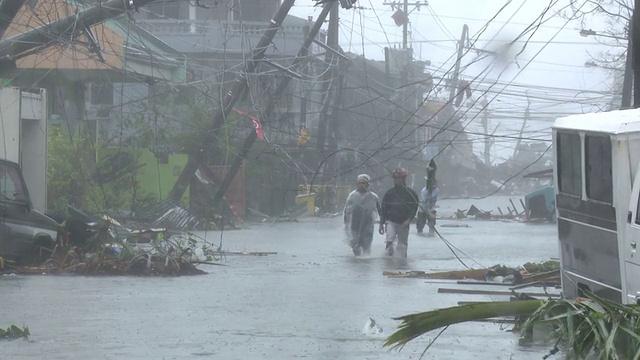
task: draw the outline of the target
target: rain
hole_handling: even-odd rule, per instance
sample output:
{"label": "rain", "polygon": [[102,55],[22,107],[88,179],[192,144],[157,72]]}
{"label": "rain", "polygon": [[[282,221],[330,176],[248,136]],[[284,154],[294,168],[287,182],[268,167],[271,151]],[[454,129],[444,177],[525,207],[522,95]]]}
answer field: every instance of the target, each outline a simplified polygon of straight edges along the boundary
{"label": "rain", "polygon": [[[640,290],[635,242],[640,226],[640,186],[637,132],[640,117],[634,42],[640,21],[630,0],[469,1],[297,0],[36,0],[0,1],[0,290],[5,301],[0,311],[0,352],[9,359],[176,359],[199,358],[246,359],[282,358],[343,359],[558,359],[600,354],[603,358],[631,357],[640,347],[633,335]],[[585,337],[576,315],[606,318],[611,331]]]}

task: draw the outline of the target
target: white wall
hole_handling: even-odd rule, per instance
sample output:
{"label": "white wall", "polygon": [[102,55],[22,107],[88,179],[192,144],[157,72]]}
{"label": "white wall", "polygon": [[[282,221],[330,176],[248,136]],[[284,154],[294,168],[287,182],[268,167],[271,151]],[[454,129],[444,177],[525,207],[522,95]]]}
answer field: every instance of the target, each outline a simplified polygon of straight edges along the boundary
{"label": "white wall", "polygon": [[44,88],[37,93],[22,91],[18,88],[9,87],[0,89],[0,157],[20,164],[34,209],[42,212],[46,210],[47,197],[46,192],[47,118],[46,94]]}
{"label": "white wall", "polygon": [[18,163],[20,162],[20,124],[18,120],[20,116],[20,89],[8,87],[0,90],[0,157]]}

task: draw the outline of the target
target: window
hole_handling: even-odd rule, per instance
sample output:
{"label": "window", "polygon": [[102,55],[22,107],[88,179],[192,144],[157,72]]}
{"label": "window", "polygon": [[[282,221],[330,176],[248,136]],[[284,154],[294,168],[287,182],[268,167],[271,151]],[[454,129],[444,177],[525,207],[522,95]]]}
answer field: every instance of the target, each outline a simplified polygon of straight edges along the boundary
{"label": "window", "polygon": [[151,19],[180,19],[180,3],[176,2],[168,2],[164,4],[150,4],[148,7],[150,12],[148,16]]}
{"label": "window", "polygon": [[114,101],[113,90],[113,83],[101,83],[99,84],[95,83],[91,83],[90,100],[91,105],[103,105],[112,106]]}
{"label": "window", "polygon": [[26,202],[28,198],[26,191],[22,184],[22,180],[18,170],[16,167],[8,165],[2,165],[0,168],[0,195],[3,200]]}
{"label": "window", "polygon": [[558,170],[558,174],[559,192],[579,196],[581,196],[582,182],[581,175],[582,171],[581,162],[581,153],[580,138],[578,134],[557,133],[558,143],[557,154],[558,162],[557,166]]}
{"label": "window", "polygon": [[597,136],[587,135],[585,138],[585,173],[587,198],[595,200],[610,203],[612,203],[613,194],[612,167],[612,156],[611,141],[608,136]]}

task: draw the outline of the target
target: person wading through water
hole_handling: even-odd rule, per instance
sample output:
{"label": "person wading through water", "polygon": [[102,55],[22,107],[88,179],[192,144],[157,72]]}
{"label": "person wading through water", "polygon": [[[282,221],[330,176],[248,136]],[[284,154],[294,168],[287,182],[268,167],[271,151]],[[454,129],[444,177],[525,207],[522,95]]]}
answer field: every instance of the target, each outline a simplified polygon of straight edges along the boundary
{"label": "person wading through water", "polygon": [[418,234],[422,234],[426,223],[428,225],[429,231],[427,236],[435,236],[436,215],[437,215],[435,208],[438,196],[440,191],[435,181],[428,182],[426,186],[421,190],[420,206],[417,217],[416,225]]}
{"label": "person wading through water", "polygon": [[382,202],[382,210],[380,214],[379,234],[386,234],[386,252],[388,256],[393,256],[397,249],[397,256],[403,258],[407,258],[408,240],[409,231],[411,220],[415,217],[419,203],[418,196],[415,191],[406,186],[407,171],[403,168],[396,168],[392,174],[394,181],[394,187],[387,191],[384,196]]}
{"label": "person wading through water", "polygon": [[357,189],[353,191],[348,195],[343,212],[343,217],[345,226],[354,255],[358,256],[362,254],[370,254],[372,239],[373,241],[374,224],[376,213],[380,213],[381,207],[379,197],[373,192],[368,190],[370,178],[367,174],[360,174],[357,178]]}

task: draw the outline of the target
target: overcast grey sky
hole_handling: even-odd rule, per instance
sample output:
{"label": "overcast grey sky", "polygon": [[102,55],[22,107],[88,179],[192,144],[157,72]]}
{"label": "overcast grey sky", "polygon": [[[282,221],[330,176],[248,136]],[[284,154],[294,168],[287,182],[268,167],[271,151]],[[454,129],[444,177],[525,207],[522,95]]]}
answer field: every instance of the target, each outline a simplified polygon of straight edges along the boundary
{"label": "overcast grey sky", "polygon": [[[432,65],[428,69],[436,76],[442,76],[452,69],[455,62],[456,47],[463,25],[467,23],[472,43],[476,40],[475,47],[494,50],[513,40],[517,40],[513,46],[498,57],[490,56],[479,60],[480,54],[470,50],[463,58],[463,77],[474,80],[474,97],[484,96],[491,102],[490,109],[494,112],[491,127],[498,127],[498,133],[514,134],[520,130],[520,120],[499,119],[507,114],[523,114],[527,101],[525,94],[531,96],[532,108],[537,118],[546,117],[548,121],[530,122],[527,127],[529,133],[548,129],[556,114],[595,111],[599,108],[592,105],[605,102],[610,96],[606,94],[590,93],[584,91],[611,91],[611,71],[595,68],[587,68],[584,64],[592,59],[589,55],[611,50],[592,37],[579,36],[580,23],[557,16],[557,12],[569,4],[569,0],[558,0],[543,18],[544,23],[535,32],[531,31],[518,38],[521,33],[536,20],[549,4],[546,0],[514,0],[510,1],[488,0],[430,0],[428,6],[422,6],[419,11],[410,5],[409,44],[414,50],[416,60],[429,60]],[[359,0],[356,5],[363,8],[340,11],[340,43],[343,50],[361,54],[370,59],[383,60],[385,47],[402,47],[402,27],[397,27],[391,17],[395,11],[382,0]],[[320,8],[312,6],[313,1],[297,1],[291,13],[304,18],[319,15]],[[595,17],[585,27],[595,30],[604,30],[604,21]],[[511,151],[505,146],[502,158]],[[554,102],[545,101],[544,97],[558,100]],[[573,99],[583,99],[581,105]],[[557,90],[540,87],[562,88]],[[496,18],[489,22],[497,14]]]}

